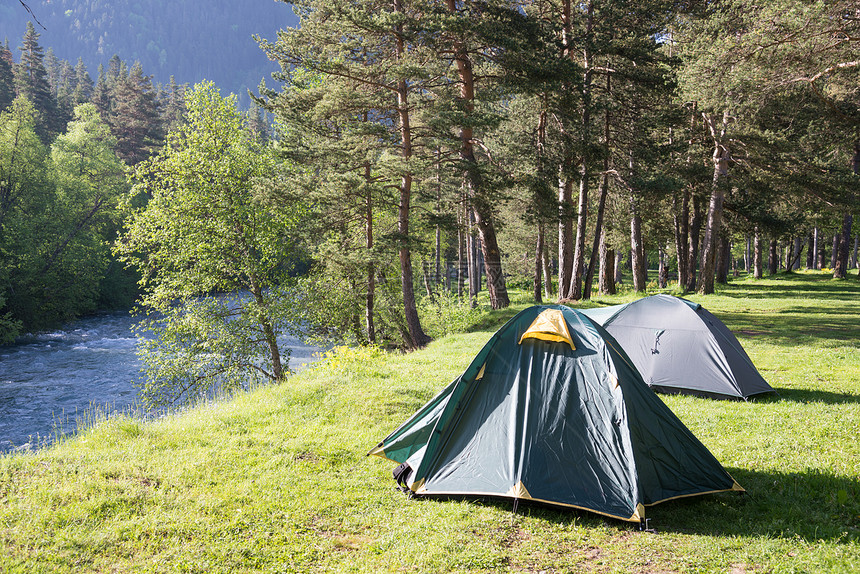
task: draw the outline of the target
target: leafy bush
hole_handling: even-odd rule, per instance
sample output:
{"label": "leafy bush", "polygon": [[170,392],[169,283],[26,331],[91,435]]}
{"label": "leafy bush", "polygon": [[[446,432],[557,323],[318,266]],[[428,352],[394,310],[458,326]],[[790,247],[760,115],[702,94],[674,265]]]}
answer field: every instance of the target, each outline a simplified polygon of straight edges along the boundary
{"label": "leafy bush", "polygon": [[418,309],[422,326],[429,335],[436,338],[455,333],[460,333],[468,331],[484,317],[488,312],[484,307],[471,307],[469,300],[462,300],[455,294],[444,291],[436,295],[435,300],[425,297],[419,302]]}

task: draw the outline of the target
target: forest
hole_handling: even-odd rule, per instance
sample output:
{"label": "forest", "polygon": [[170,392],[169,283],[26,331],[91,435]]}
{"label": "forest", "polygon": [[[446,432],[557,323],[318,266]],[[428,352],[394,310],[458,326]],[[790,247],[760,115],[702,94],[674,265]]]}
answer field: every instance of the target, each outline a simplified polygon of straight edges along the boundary
{"label": "forest", "polygon": [[[855,2],[718,0],[709,2],[564,0],[505,1],[405,0],[390,2],[301,0],[293,3],[301,24],[260,40],[260,48],[281,70],[252,94],[256,107],[246,114],[214,84],[154,86],[141,65],[114,58],[93,82],[83,62],[52,64],[40,44],[37,28],[29,24],[17,57],[7,45],[0,60],[0,329],[3,339],[93,310],[136,300],[154,333],[146,353],[153,403],[178,401],[215,381],[222,387],[250,375],[279,380],[289,369],[276,337],[293,324],[325,337],[406,349],[420,348],[431,339],[420,324],[428,309],[477,304],[480,293],[495,310],[509,305],[508,289],[529,289],[536,301],[581,301],[620,287],[639,292],[654,287],[709,294],[741,272],[757,277],[800,269],[831,269],[834,278],[856,280],[858,192],[860,173],[860,11]],[[213,293],[240,293],[233,298],[200,298]]]}
{"label": "forest", "polygon": [[296,25],[297,19],[288,5],[270,0],[248,0],[241,2],[218,0],[213,2],[149,0],[27,0],[28,13],[17,0],[0,4],[0,42],[9,41],[14,49],[29,19],[42,35],[42,42],[57,58],[74,63],[79,57],[92,73],[101,65],[107,66],[110,58],[115,55],[130,63],[139,62],[153,77],[153,84],[168,84],[172,75],[179,84],[192,84],[206,79],[214,82],[226,93],[236,93],[245,108],[249,105],[248,90],[256,88],[262,78],[267,77],[278,68],[259,49],[252,36],[273,38],[278,29]]}

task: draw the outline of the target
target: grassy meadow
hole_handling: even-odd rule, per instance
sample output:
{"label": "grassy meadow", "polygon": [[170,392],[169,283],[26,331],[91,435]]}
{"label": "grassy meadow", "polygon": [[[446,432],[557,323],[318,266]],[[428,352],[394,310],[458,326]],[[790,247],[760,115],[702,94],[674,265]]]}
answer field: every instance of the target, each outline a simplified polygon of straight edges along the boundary
{"label": "grassy meadow", "polygon": [[[437,335],[428,349],[402,356],[371,349],[339,349],[287,381],[151,422],[116,416],[41,452],[0,456],[0,573],[82,572],[117,573],[134,572],[514,572],[683,573],[860,572],[860,284],[853,271],[850,280],[834,281],[824,274],[796,274],[756,281],[738,278],[711,296],[688,295],[722,319],[736,333],[758,369],[780,395],[748,402],[722,401],[682,396],[661,397],[749,492],[716,494],[663,503],[648,509],[652,531],[594,514],[521,505],[515,514],[509,501],[409,499],[394,487],[391,462],[364,454],[461,371],[501,323],[529,304],[522,294],[511,309],[434,316],[425,308],[425,322]],[[587,305],[615,304],[634,298],[629,292],[597,299]]]}

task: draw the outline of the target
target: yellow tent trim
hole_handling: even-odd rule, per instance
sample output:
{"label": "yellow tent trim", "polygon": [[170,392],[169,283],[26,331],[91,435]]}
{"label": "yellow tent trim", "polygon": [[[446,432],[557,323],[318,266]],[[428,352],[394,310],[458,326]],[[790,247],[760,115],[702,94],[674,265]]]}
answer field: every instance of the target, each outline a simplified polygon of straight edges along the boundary
{"label": "yellow tent trim", "polygon": [[648,506],[653,506],[665,502],[696,496],[719,493],[722,492],[746,492],[744,488],[741,486],[733,479],[733,484],[731,488],[727,489],[713,490],[675,496],[648,503]]}
{"label": "yellow tent trim", "polygon": [[505,495],[506,496],[521,499],[530,499],[532,498],[522,481],[520,481],[510,489]]}
{"label": "yellow tent trim", "polygon": [[388,458],[385,455],[384,450],[381,445],[375,447],[369,452],[368,452],[366,456],[370,456],[372,455],[379,456],[383,458]]}
{"label": "yellow tent trim", "polygon": [[482,379],[484,375],[485,371],[486,363],[480,368],[479,372],[475,378],[476,381]]}
{"label": "yellow tent trim", "polygon": [[574,350],[576,349],[569,331],[561,310],[555,309],[546,309],[539,314],[521,337],[519,343],[528,338],[533,338],[553,342],[565,342]]}
{"label": "yellow tent trim", "polygon": [[410,487],[410,489],[414,492],[419,494],[423,492],[425,489],[425,478],[424,480],[423,478],[418,481],[413,483]]}

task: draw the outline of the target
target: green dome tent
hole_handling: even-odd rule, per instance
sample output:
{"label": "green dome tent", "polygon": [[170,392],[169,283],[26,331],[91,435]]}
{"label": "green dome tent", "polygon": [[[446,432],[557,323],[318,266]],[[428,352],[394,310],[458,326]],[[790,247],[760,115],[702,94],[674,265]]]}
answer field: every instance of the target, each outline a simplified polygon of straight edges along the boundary
{"label": "green dome tent", "polygon": [[722,322],[700,305],[682,298],[662,294],[643,298],[627,304],[584,310],[583,313],[602,325],[620,344],[651,388],[659,392],[691,394],[719,398],[747,398],[757,394],[775,392],[759,373],[737,339]]}
{"label": "green dome tent", "polygon": [[607,331],[582,314],[564,306],[534,306],[518,314],[494,334],[463,373],[370,452],[401,464],[394,473],[399,483],[416,495],[463,495],[496,496],[582,509],[629,521],[644,521],[645,507],[671,499],[727,490],[744,491],[707,449],[644,383],[635,368]]}

